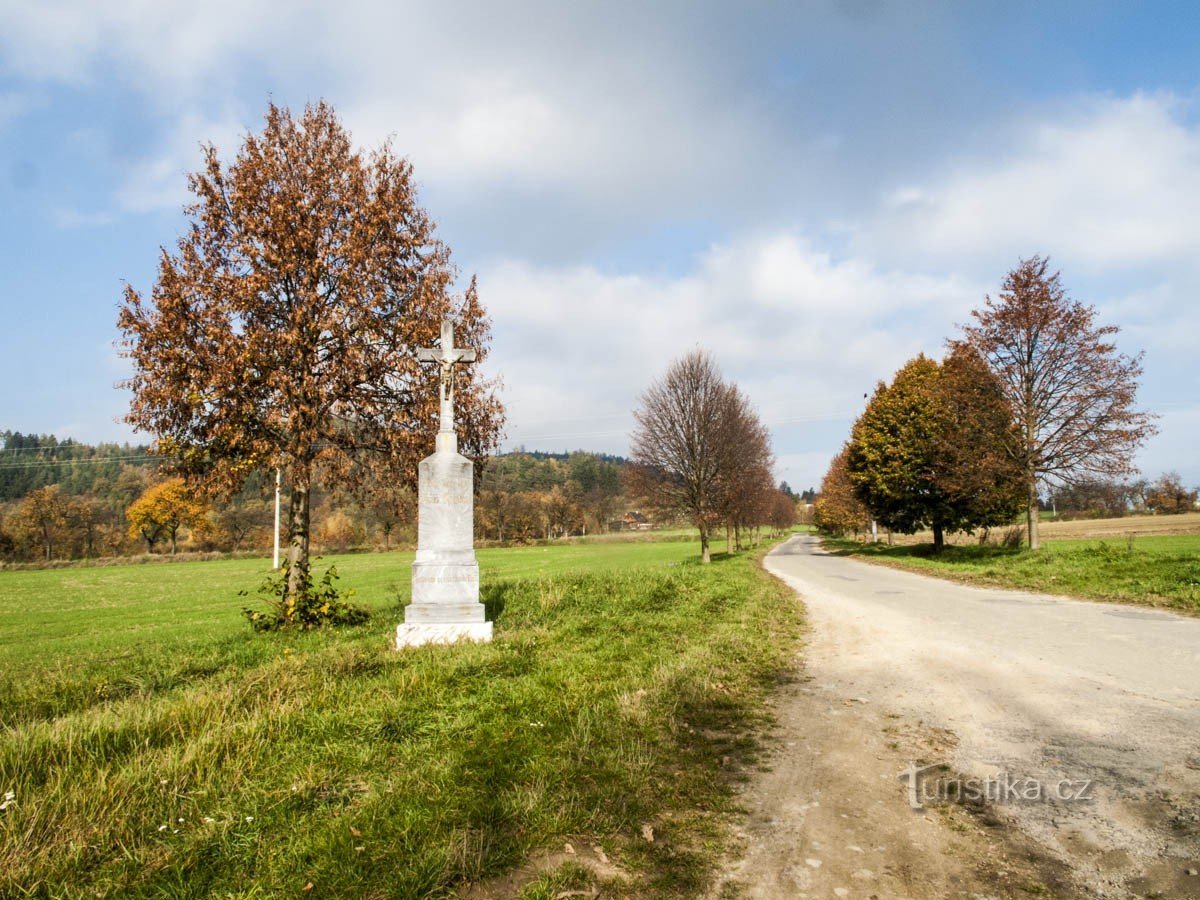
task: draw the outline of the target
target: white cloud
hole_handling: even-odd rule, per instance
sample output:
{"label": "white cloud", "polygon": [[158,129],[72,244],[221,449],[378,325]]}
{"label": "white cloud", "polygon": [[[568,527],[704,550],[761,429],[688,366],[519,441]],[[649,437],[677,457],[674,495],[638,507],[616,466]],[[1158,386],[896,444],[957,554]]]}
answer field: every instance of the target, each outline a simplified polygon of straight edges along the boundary
{"label": "white cloud", "polygon": [[[413,159],[419,180],[438,188],[446,202],[473,208],[522,191],[555,198],[610,223],[629,215],[650,218],[709,214],[716,206],[762,195],[761,178],[784,183],[809,152],[829,155],[827,136],[780,129],[762,105],[750,99],[730,68],[709,66],[696,35],[680,31],[672,11],[650,9],[627,14],[533,2],[491,9],[473,4],[441,4],[435,16],[423,5],[382,3],[279,5],[257,0],[198,5],[119,0],[103,5],[63,1],[0,6],[0,50],[6,67],[34,81],[83,85],[109,69],[170,125],[140,160],[138,182],[121,190],[120,204],[137,212],[175,201],[168,186],[182,181],[179,144],[216,136],[196,129],[197,123],[227,124],[229,97],[242,95],[250,107],[237,124],[257,127],[267,93],[292,104],[324,96],[335,101],[359,143],[370,146],[395,133],[397,150]],[[503,208],[503,215],[519,214],[527,200],[518,197]],[[725,13],[697,10],[695,14],[717,19]]]}
{"label": "white cloud", "polygon": [[270,34],[268,27],[274,18],[270,3],[260,0],[212,0],[203,4],[159,2],[152,0],[110,0],[100,5],[82,0],[46,0],[36,3],[0,3],[0,33],[6,67],[33,79],[83,84],[103,62],[120,61],[126,66],[122,74],[145,86],[147,96],[175,94],[203,79],[226,81],[231,74],[223,67],[232,53],[252,48],[256,39]]}
{"label": "white cloud", "polygon": [[948,322],[963,315],[980,293],[979,286],[957,279],[878,270],[861,260],[836,261],[792,234],[776,234],[711,248],[689,272],[674,278],[603,274],[590,267],[545,268],[508,260],[481,268],[480,293],[497,326],[490,368],[504,374],[514,444],[566,447],[587,446],[625,453],[630,413],[640,392],[676,357],[699,345],[713,352],[726,373],[745,388],[768,423],[791,434],[851,420],[861,407],[861,395],[917,351],[940,353]]}
{"label": "white cloud", "polygon": [[1017,121],[993,155],[959,160],[925,184],[908,184],[885,193],[879,213],[859,225],[855,247],[873,257],[903,258],[964,268],[1043,252],[1093,272],[1158,265],[1193,258],[1200,232],[1200,205],[1193,200],[1200,192],[1200,131],[1186,119],[1186,104],[1171,95],[1136,94],[1125,98],[1086,98],[1069,108],[1044,113],[1042,119]]}
{"label": "white cloud", "polygon": [[173,122],[165,141],[150,154],[133,160],[127,165],[127,173],[116,196],[119,207],[130,212],[143,213],[166,209],[179,210],[190,198],[186,178],[187,174],[198,170],[202,163],[202,144],[213,143],[226,161],[233,158],[246,130],[241,117],[234,110],[227,110],[218,118],[206,116],[195,110],[182,112]]}
{"label": "white cloud", "polygon": [[111,224],[114,220],[114,216],[110,212],[101,211],[89,212],[68,208],[55,209],[51,217],[58,228],[65,229],[87,228],[100,227]]}

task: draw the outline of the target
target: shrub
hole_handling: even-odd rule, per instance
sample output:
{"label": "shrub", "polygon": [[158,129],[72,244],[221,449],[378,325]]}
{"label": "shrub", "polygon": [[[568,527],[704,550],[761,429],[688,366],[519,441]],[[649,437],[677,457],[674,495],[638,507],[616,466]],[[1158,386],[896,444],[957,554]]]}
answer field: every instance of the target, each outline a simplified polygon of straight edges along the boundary
{"label": "shrub", "polygon": [[[310,630],[324,627],[361,625],[369,619],[370,611],[347,602],[355,594],[353,590],[339,591],[334,583],[338,578],[336,567],[331,565],[314,588],[308,565],[301,566],[300,591],[287,592],[290,564],[285,564],[279,575],[266,577],[256,592],[265,599],[268,609],[263,611],[244,608],[244,613],[255,631],[275,631],[289,629]],[[247,592],[242,590],[241,595],[246,596]]]}

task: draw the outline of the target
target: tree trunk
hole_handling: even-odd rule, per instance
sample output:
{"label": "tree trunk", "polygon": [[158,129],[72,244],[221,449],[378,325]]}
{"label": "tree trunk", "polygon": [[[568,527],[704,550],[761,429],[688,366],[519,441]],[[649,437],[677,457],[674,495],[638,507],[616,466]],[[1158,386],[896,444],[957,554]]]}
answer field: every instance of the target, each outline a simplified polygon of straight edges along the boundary
{"label": "tree trunk", "polygon": [[45,559],[48,563],[52,558],[52,541],[48,526],[43,526],[42,531],[43,531],[44,545]]}
{"label": "tree trunk", "polygon": [[733,549],[733,543],[732,530],[729,524],[726,524],[726,533],[727,553],[732,555]]}
{"label": "tree trunk", "polygon": [[942,523],[934,523],[932,527],[934,542],[934,548],[935,552],[941,552],[944,547],[944,529]]}
{"label": "tree trunk", "polygon": [[1036,479],[1032,478],[1029,481],[1029,490],[1027,510],[1027,531],[1029,550],[1039,550],[1040,542],[1038,530],[1039,519],[1038,514],[1038,501]]}
{"label": "tree trunk", "polygon": [[708,564],[712,561],[709,547],[709,535],[707,527],[702,524],[699,526],[701,545],[701,560],[702,564]]}
{"label": "tree trunk", "polygon": [[177,551],[177,530],[173,529],[170,533],[171,547],[171,555],[175,555]]}
{"label": "tree trunk", "polygon": [[305,576],[309,567],[310,519],[310,491],[307,480],[293,484],[290,494],[288,531],[289,535],[289,544],[287,557],[289,565],[287,591],[288,596],[297,596],[303,591]]}

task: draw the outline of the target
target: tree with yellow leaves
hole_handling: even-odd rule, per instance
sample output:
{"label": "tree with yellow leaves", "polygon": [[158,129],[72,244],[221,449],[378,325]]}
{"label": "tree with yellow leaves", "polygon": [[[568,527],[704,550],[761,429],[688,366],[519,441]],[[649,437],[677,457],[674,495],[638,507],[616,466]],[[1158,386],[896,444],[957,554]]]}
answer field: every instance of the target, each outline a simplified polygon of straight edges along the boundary
{"label": "tree with yellow leaves", "polygon": [[172,478],[150,487],[126,509],[126,516],[130,523],[130,538],[146,540],[148,552],[153,552],[154,543],[165,537],[170,543],[172,555],[176,553],[178,532],[182,528],[195,529],[204,525],[208,512],[208,505],[191,492],[182,478]]}

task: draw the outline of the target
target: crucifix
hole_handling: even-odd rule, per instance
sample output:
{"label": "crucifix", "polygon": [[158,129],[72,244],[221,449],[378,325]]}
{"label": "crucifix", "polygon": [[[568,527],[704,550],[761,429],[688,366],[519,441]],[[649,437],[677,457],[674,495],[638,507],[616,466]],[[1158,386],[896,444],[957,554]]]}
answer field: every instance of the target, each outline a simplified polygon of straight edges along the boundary
{"label": "crucifix", "polygon": [[479,600],[479,569],[474,550],[474,462],[458,453],[454,417],[454,380],[456,364],[476,361],[476,350],[454,347],[453,325],[448,318],[442,321],[439,347],[417,349],[417,359],[423,363],[437,363],[440,367],[440,428],[436,436],[435,451],[418,464],[418,527],[416,556],[412,564],[412,600],[405,609],[403,622],[397,626],[396,649],[433,643],[455,643],[461,641],[490,641],[494,625],[486,620],[485,607]]}
{"label": "crucifix", "polygon": [[441,400],[439,426],[439,433],[454,433],[454,367],[457,363],[473,362],[476,358],[476,351],[472,349],[454,348],[453,323],[447,318],[442,320],[440,348],[422,348],[417,350],[417,359],[422,362],[436,362],[441,366],[440,387],[440,396]]}

